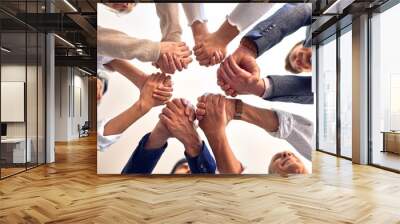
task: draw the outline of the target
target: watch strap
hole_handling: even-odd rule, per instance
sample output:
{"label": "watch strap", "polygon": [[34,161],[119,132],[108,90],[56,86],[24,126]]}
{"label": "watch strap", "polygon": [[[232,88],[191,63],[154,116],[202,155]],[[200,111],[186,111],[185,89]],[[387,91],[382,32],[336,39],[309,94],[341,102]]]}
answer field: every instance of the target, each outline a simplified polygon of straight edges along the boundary
{"label": "watch strap", "polygon": [[241,119],[242,114],[243,110],[243,104],[242,100],[238,99],[235,99],[235,110],[234,119]]}

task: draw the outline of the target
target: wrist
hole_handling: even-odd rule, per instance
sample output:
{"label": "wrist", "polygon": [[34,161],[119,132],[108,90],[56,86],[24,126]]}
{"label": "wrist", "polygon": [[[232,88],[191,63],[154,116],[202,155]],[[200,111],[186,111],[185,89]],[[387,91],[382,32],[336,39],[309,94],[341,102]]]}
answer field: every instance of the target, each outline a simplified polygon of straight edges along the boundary
{"label": "wrist", "polygon": [[140,73],[139,75],[138,73],[136,80],[135,79],[134,84],[140,89],[138,90],[142,89],[142,88],[144,85],[148,77],[148,75],[144,73]]}
{"label": "wrist", "polygon": [[219,126],[221,127],[215,126],[209,129],[203,129],[204,133],[208,139],[209,137],[213,138],[211,137],[216,137],[218,140],[218,137],[220,137],[224,135],[225,135],[225,127]]}
{"label": "wrist", "polygon": [[255,58],[257,57],[257,48],[254,43],[250,40],[248,38],[244,37],[241,41],[238,49],[239,49],[246,52],[248,54]]}
{"label": "wrist", "polygon": [[163,54],[167,53],[168,43],[166,42],[162,42],[162,40],[159,44],[160,48],[159,46],[160,51],[159,56],[155,62],[157,62],[155,63],[159,62],[160,59],[162,59],[162,54]]}
{"label": "wrist", "polygon": [[194,39],[196,43],[202,39],[203,37],[209,33],[208,30],[207,26],[205,22],[204,23],[199,21],[195,21],[191,26]]}
{"label": "wrist", "polygon": [[229,44],[229,42],[233,40],[239,33],[239,31],[237,27],[232,25],[226,20],[220,27],[216,32],[216,34],[218,38],[224,45],[225,46]]}
{"label": "wrist", "polygon": [[[221,130],[217,131],[213,130],[215,131],[208,131],[210,132],[204,131],[206,137],[208,141],[211,146],[216,143],[223,143],[225,139],[227,139],[226,135],[225,130]],[[213,150],[215,150],[214,147]]]}
{"label": "wrist", "polygon": [[226,99],[226,112],[228,121],[229,121],[233,119],[234,119],[236,111],[236,100],[234,99]]}
{"label": "wrist", "polygon": [[251,88],[252,92],[250,92],[254,95],[261,97],[263,96],[266,89],[266,87],[264,79],[260,78],[257,82],[253,88]]}
{"label": "wrist", "polygon": [[159,137],[159,138],[167,140],[168,139],[171,137],[172,137],[169,131],[161,121],[159,121],[156,125],[153,131],[151,132],[154,133]]}
{"label": "wrist", "polygon": [[147,142],[146,143],[144,148],[148,150],[153,149],[158,149],[162,147],[166,144],[169,137],[168,137],[163,133],[157,130],[153,130],[150,134],[150,135]]}
{"label": "wrist", "polygon": [[199,136],[197,135],[193,135],[187,140],[182,144],[184,144],[185,152],[191,157],[195,157],[199,155],[202,147],[202,141],[201,141]]}
{"label": "wrist", "polygon": [[151,106],[145,102],[143,101],[145,100],[139,99],[139,101],[137,101],[134,105],[135,110],[139,111],[139,113],[144,114],[146,114],[149,110],[150,112]]}

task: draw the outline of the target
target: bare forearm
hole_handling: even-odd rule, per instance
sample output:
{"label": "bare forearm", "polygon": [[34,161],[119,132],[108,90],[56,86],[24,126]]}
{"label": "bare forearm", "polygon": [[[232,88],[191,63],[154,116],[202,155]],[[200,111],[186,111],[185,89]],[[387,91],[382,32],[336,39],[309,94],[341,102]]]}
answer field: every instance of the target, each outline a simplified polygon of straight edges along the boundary
{"label": "bare forearm", "polygon": [[118,72],[124,76],[137,86],[139,88],[141,88],[145,79],[147,75],[139,69],[132,65],[132,64],[125,60],[118,59],[114,59],[114,60],[107,64],[107,66],[109,66],[114,70]]}
{"label": "bare forearm", "polygon": [[205,34],[208,34],[208,31],[207,24],[199,21],[195,21],[191,26],[192,31],[193,35],[194,38],[196,42],[201,40]]}
{"label": "bare forearm", "polygon": [[243,103],[243,113],[241,117],[241,121],[242,120],[260,127],[269,132],[274,132],[278,130],[279,124],[278,116],[277,115],[274,111],[267,109],[258,108],[245,103]]}
{"label": "bare forearm", "polygon": [[232,41],[239,33],[239,31],[236,26],[232,26],[227,19],[220,27],[217,31],[216,31],[219,38],[223,41],[225,45],[228,45],[230,41]]}
{"label": "bare forearm", "polygon": [[144,108],[140,103],[140,101],[138,101],[122,113],[117,116],[111,120],[105,125],[104,132],[104,136],[111,135],[120,134],[126,130],[128,128],[135,122],[140,118],[146,114],[149,110]]}
{"label": "bare forearm", "polygon": [[206,136],[211,147],[216,160],[218,169],[220,173],[224,173],[239,174],[241,173],[242,169],[241,163],[238,161],[233,152],[230,146],[225,133],[213,134],[207,134],[206,132]]}

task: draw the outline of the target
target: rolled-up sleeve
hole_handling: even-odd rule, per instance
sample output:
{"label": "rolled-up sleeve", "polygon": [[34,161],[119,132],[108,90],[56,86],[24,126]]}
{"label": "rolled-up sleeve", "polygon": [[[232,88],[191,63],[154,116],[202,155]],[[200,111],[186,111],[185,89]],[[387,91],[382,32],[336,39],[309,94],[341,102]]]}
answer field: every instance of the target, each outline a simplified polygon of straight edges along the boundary
{"label": "rolled-up sleeve", "polygon": [[160,52],[160,43],[145,39],[140,39],[129,36],[122,32],[115,30],[102,27],[99,26],[97,30],[97,54],[99,55],[106,56],[118,59],[126,59],[128,60],[137,59],[144,62],[154,62],[158,60]]}
{"label": "rolled-up sleeve", "polygon": [[204,8],[204,3],[182,3],[182,6],[184,10],[185,14],[187,18],[188,24],[190,27],[194,22],[198,21],[202,23],[208,22],[207,21],[207,20]]}
{"label": "rolled-up sleeve", "polygon": [[312,145],[312,141],[314,133],[313,123],[307,119],[298,115],[293,114],[286,112],[278,110],[274,110],[278,116],[279,122],[279,129],[275,132],[268,132],[273,136],[285,140],[295,148],[302,156],[311,161]]}
{"label": "rolled-up sleeve", "polygon": [[160,20],[160,27],[162,34],[162,40],[160,41],[170,41],[177,42],[181,40],[182,30],[182,29],[179,22],[179,8],[178,3],[155,3],[156,7],[157,14]]}
{"label": "rolled-up sleeve", "polygon": [[216,170],[216,163],[214,159],[211,155],[208,148],[203,140],[201,150],[199,155],[195,157],[191,157],[187,154],[185,152],[185,156],[188,162],[190,169],[193,174],[207,173],[211,174],[215,174]]}

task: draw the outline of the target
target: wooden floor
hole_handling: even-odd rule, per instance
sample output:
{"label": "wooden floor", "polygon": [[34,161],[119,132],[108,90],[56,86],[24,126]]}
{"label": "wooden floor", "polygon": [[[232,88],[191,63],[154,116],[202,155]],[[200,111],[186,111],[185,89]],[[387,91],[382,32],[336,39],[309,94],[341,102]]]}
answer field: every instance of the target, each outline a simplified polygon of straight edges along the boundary
{"label": "wooden floor", "polygon": [[383,152],[376,150],[373,155],[373,160],[374,164],[376,164],[387,167],[397,170],[400,170],[400,155],[398,154],[393,153],[389,152]]}
{"label": "wooden floor", "polygon": [[40,167],[0,181],[0,223],[172,223],[374,223],[400,223],[400,175],[367,166],[352,165],[349,161],[340,159],[321,153],[314,153],[314,175],[296,176],[286,178],[267,176],[217,177],[172,177],[164,176],[150,177],[97,176],[96,171],[96,154],[95,139],[91,137],[78,142],[57,145],[57,163]]}

